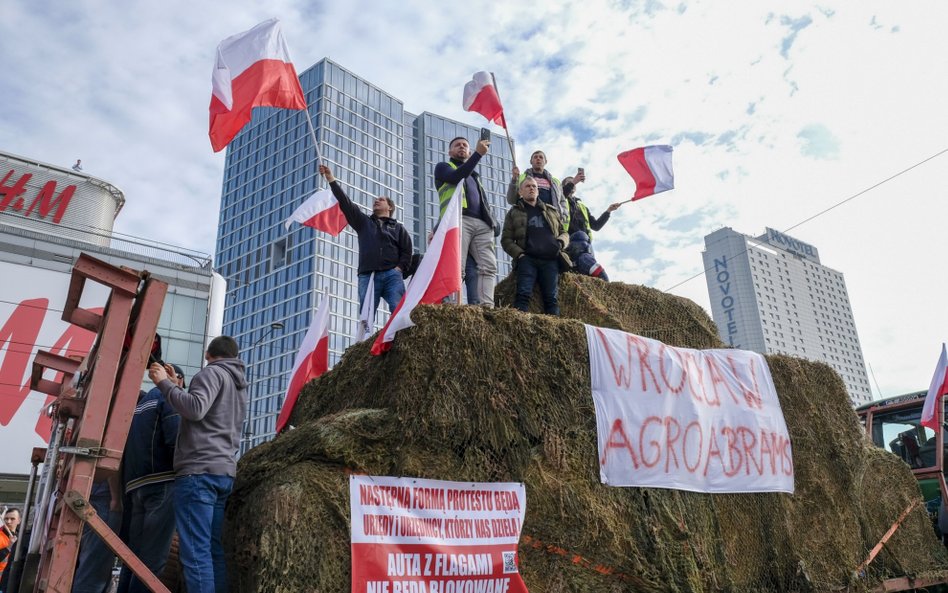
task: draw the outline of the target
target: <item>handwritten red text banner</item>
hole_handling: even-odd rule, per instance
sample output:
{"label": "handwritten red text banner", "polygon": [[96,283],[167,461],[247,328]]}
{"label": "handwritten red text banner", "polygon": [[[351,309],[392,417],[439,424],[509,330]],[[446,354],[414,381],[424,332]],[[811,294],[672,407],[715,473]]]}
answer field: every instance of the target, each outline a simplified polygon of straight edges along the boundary
{"label": "handwritten red text banner", "polygon": [[739,350],[699,350],[670,347],[658,341],[615,330],[586,325],[593,393],[597,422],[601,482],[615,486],[658,487],[705,492],[794,492],[794,473],[790,439],[766,360],[758,353]]}
{"label": "handwritten red text banner", "polygon": [[517,548],[525,512],[526,497],[523,483],[465,483],[407,478],[350,476],[351,513],[352,593],[527,593],[518,571]]}

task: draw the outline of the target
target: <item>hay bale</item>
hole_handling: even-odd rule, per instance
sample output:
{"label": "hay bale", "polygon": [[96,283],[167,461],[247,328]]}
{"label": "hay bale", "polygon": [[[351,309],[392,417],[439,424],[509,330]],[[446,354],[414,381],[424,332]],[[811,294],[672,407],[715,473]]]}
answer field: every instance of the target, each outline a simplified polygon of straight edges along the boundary
{"label": "hay bale", "polygon": [[[873,448],[862,434],[838,376],[828,366],[786,357],[768,357],[793,444],[797,490],[795,494],[711,495],[660,489],[611,488],[599,483],[595,425],[583,320],[656,338],[675,346],[720,347],[713,324],[695,303],[646,288],[569,275],[560,282],[562,318],[452,305],[420,307],[413,315],[418,326],[401,334],[391,352],[381,357],[369,357],[369,342],[350,347],[337,367],[305,388],[291,422],[299,428],[249,452],[240,462],[236,486],[227,510],[226,544],[234,563],[233,586],[236,591],[348,591],[350,574],[347,471],[465,481],[522,481],[527,485],[528,507],[520,549],[522,574],[530,590],[561,592],[668,591],[827,591],[843,587],[862,591],[886,577],[946,569],[948,557],[933,535],[924,510],[918,508],[900,529],[899,538],[860,581],[851,573],[919,489],[904,463]],[[498,302],[510,301],[509,279],[498,288]]]}

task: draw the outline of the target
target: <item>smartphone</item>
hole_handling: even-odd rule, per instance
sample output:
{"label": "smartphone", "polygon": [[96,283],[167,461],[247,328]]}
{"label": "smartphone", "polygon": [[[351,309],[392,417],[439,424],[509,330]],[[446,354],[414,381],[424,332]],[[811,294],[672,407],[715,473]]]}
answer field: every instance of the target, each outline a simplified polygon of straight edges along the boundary
{"label": "smartphone", "polygon": [[480,136],[480,140],[483,141],[490,141],[491,137],[491,132],[488,128],[484,127],[486,128],[481,128]]}
{"label": "smartphone", "polygon": [[578,170],[578,174],[584,176],[585,174],[585,172],[584,167],[579,167]]}

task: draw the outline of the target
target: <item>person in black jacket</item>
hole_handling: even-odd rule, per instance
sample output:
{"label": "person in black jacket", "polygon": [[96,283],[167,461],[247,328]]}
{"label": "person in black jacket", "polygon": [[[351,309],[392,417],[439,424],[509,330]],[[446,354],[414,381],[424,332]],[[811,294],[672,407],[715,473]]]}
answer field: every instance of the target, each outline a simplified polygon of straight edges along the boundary
{"label": "person in black jacket", "polygon": [[380,299],[385,299],[390,311],[394,311],[405,292],[404,274],[409,268],[412,256],[412,242],[408,231],[394,218],[395,204],[389,197],[377,197],[373,202],[371,216],[367,215],[348,198],[328,166],[320,165],[319,172],[327,181],[348,223],[358,235],[359,251],[358,280],[360,310],[365,299],[370,280],[374,282],[374,298],[373,311],[377,309]]}
{"label": "person in black jacket", "polygon": [[564,178],[562,182],[563,193],[567,200],[570,213],[568,233],[571,237],[575,233],[580,231],[585,233],[589,242],[592,242],[592,231],[599,231],[610,218],[611,213],[620,207],[622,203],[613,203],[598,218],[592,215],[583,201],[576,196],[576,185],[585,180],[584,172],[580,171],[574,176]]}

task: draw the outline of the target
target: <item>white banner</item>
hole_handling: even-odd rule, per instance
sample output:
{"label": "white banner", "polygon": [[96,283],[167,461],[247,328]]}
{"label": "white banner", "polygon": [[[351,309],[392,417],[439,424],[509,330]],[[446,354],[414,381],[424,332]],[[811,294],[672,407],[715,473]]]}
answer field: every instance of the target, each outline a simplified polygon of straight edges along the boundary
{"label": "white banner", "polygon": [[620,331],[586,325],[592,388],[597,424],[601,482],[615,486],[657,487],[716,493],[757,492],[794,492],[794,474],[790,439],[768,367],[762,355],[738,349],[700,350],[670,347],[660,342]]}

